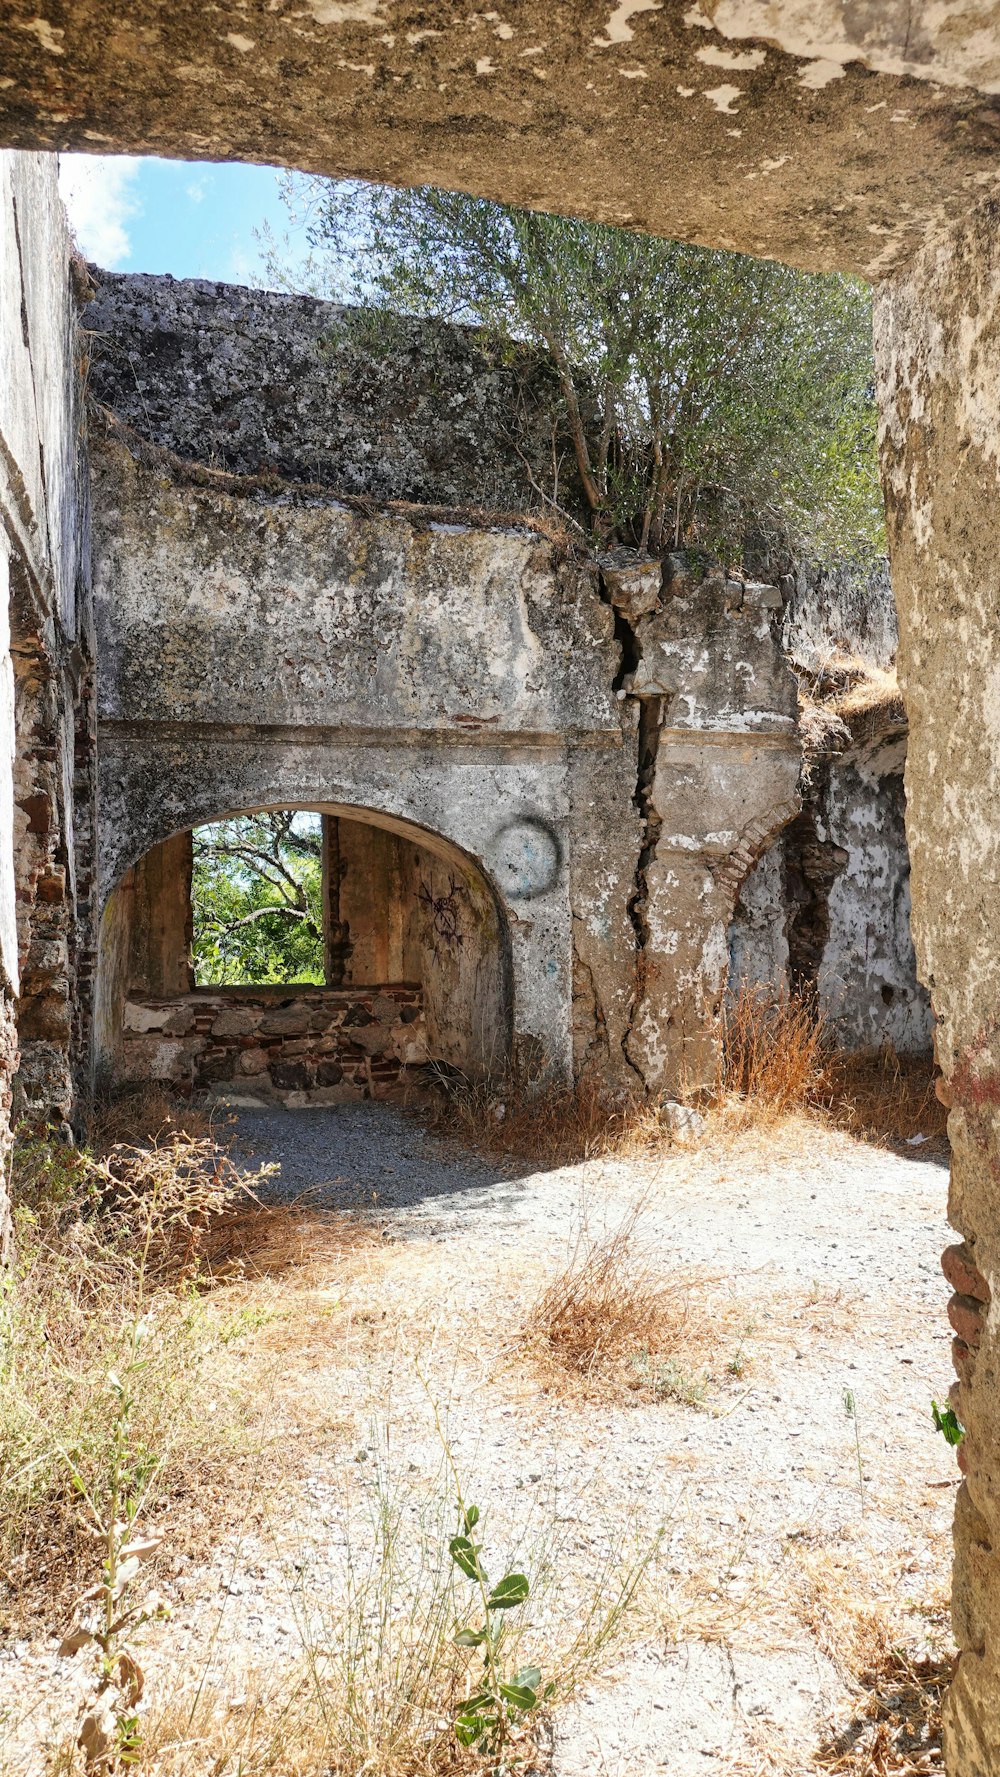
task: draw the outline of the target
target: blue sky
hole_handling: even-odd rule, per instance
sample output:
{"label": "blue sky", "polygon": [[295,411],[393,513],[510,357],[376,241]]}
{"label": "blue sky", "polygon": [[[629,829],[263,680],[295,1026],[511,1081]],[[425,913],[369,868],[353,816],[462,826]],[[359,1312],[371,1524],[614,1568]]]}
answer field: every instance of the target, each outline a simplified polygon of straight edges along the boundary
{"label": "blue sky", "polygon": [[83,253],[106,269],[200,277],[246,284],[266,282],[260,245],[253,234],[267,222],[278,237],[288,234],[288,217],[279,195],[276,169],[206,162],[188,163],[141,157],[64,155],[60,157],[60,186],[74,232]]}

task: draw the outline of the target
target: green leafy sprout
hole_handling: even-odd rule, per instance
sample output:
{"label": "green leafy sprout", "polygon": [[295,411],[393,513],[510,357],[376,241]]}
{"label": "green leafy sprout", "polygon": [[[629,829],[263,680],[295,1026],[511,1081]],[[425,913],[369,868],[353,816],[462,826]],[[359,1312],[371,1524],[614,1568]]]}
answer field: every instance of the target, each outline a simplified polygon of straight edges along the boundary
{"label": "green leafy sprout", "polygon": [[935,1399],[931,1401],[932,1418],[936,1430],[943,1435],[947,1443],[953,1447],[958,1447],[964,1438],[965,1430],[952,1408],[946,1407],[942,1409]]}
{"label": "green leafy sprout", "polygon": [[507,1628],[505,1613],[524,1604],[530,1596],[530,1582],[525,1574],[513,1570],[492,1586],[481,1558],[482,1545],[472,1539],[480,1518],[479,1507],[459,1502],[460,1531],[448,1542],[452,1562],[477,1588],[482,1615],[478,1627],[462,1627],[453,1638],[456,1646],[482,1652],[483,1670],[478,1687],[461,1705],[454,1719],[455,1736],[463,1747],[475,1747],[494,1761],[494,1771],[505,1770],[504,1754],[512,1728],[522,1723],[555,1693],[554,1683],[543,1687],[541,1670],[528,1666],[506,1674],[501,1656]]}

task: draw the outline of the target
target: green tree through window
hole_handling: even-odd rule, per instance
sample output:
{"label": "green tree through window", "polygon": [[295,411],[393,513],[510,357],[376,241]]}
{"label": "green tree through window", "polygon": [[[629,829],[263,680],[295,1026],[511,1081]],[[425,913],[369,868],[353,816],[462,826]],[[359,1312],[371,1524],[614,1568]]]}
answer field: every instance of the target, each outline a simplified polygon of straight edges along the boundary
{"label": "green tree through window", "polygon": [[284,810],[237,817],[195,829],[192,893],[194,966],[196,985],[306,983],[324,983],[322,863],[322,820],[320,814]]}

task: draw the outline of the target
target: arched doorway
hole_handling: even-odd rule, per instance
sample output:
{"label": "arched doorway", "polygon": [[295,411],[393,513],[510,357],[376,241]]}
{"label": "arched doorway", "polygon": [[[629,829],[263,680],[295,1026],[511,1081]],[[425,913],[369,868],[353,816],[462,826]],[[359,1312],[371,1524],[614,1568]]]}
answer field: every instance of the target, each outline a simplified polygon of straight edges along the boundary
{"label": "arched doorway", "polygon": [[[322,907],[316,895],[310,925],[318,940],[307,979],[282,978],[271,962],[263,979],[240,979],[240,964],[206,965],[205,948],[193,946],[195,833],[187,828],[154,845],[123,872],[108,897],[101,922],[95,1027],[98,1066],[110,1080],[157,1080],[186,1092],[206,1091],[300,1105],[396,1096],[445,1070],[476,1080],[502,1073],[509,1064],[513,1029],[510,940],[500,899],[481,865],[446,838],[373,809],[325,805],[298,814],[296,831],[311,834],[322,876]],[[224,812],[197,830],[198,841],[222,824],[237,835],[269,810]]]}

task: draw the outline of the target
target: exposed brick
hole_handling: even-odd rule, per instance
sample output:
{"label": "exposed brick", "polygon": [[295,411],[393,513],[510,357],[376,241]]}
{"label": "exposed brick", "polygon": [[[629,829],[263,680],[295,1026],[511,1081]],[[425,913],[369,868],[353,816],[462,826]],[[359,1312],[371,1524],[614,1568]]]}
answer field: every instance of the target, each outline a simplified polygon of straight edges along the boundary
{"label": "exposed brick", "polygon": [[989,1303],[991,1296],[989,1286],[975,1265],[970,1248],[963,1242],[947,1247],[942,1254],[941,1265],[945,1277],[957,1294],[973,1298],[980,1303]]}

